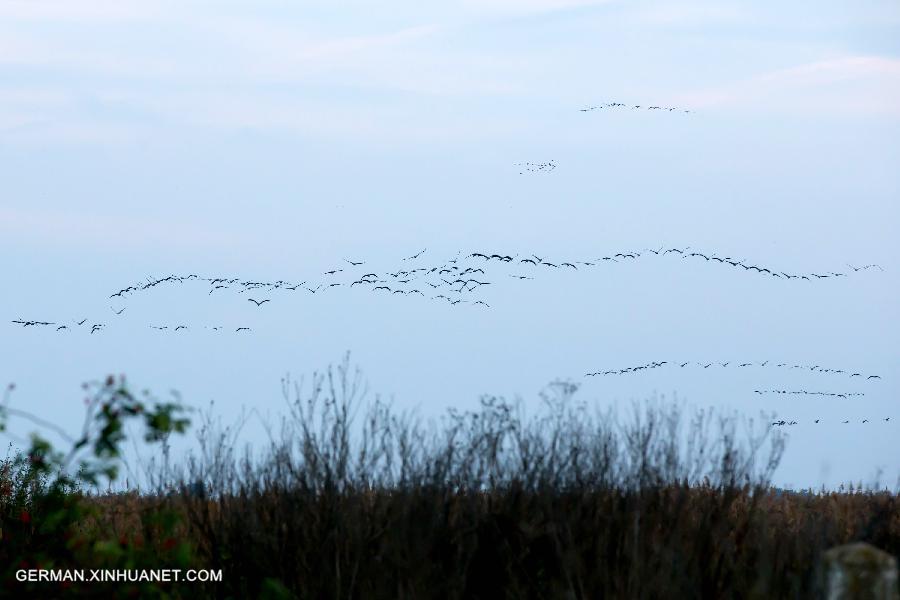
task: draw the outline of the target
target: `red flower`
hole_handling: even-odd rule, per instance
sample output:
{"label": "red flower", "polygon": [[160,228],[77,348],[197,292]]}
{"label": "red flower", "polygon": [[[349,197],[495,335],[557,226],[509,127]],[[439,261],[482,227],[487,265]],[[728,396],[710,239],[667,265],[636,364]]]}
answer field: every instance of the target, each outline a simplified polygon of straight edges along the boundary
{"label": "red flower", "polygon": [[20,518],[21,522],[26,523],[30,523],[31,521],[31,517],[27,510],[22,510],[20,516]]}

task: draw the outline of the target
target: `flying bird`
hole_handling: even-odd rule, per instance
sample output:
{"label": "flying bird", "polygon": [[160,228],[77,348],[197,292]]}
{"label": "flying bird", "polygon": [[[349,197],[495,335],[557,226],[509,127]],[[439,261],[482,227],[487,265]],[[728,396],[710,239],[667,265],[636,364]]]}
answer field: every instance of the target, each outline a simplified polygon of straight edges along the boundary
{"label": "flying bird", "polygon": [[427,249],[426,247],[425,249],[424,249],[418,253],[411,256],[403,259],[404,261],[406,260],[410,260],[415,259],[422,255]]}
{"label": "flying bird", "polygon": [[270,299],[265,299],[261,301],[258,301],[252,298],[248,298],[248,301],[255,303],[257,307],[261,306],[263,304],[270,301]]}

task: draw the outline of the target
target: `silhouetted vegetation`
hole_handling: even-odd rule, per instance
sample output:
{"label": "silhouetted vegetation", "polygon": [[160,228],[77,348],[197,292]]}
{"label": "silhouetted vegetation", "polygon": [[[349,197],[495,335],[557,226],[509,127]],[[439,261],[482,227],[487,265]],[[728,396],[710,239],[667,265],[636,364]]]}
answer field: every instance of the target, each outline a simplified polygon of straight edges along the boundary
{"label": "silhouetted vegetation", "polygon": [[[270,443],[263,453],[238,452],[236,428],[220,427],[210,414],[199,422],[200,452],[147,465],[152,492],[88,495],[71,488],[65,497],[87,511],[48,540],[34,526],[41,512],[34,508],[28,523],[16,512],[43,496],[41,479],[22,480],[30,466],[9,460],[2,469],[0,497],[4,541],[13,536],[18,551],[3,554],[7,573],[39,554],[52,564],[79,567],[170,568],[176,565],[223,570],[221,583],[126,586],[111,589],[123,595],[253,598],[777,598],[818,597],[820,554],[836,544],[863,539],[896,555],[900,552],[900,504],[895,493],[856,489],[810,494],[777,491],[768,484],[785,446],[767,418],[755,423],[709,411],[688,411],[676,403],[637,403],[627,417],[591,409],[574,399],[575,384],[553,383],[542,396],[543,410],[530,416],[519,403],[485,396],[477,410],[450,413],[430,423],[376,400],[366,405],[361,375],[345,361],[303,384],[283,381],[289,415],[270,429]],[[102,595],[98,586],[76,584],[65,591]],[[8,578],[6,590],[26,589]],[[36,595],[55,584],[31,587]],[[83,552],[64,540],[81,540]]]}

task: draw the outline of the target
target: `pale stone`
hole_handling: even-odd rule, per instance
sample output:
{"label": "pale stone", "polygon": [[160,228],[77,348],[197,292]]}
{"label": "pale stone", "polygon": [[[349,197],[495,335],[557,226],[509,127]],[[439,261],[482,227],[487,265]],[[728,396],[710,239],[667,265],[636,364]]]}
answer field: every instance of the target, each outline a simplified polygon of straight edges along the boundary
{"label": "pale stone", "polygon": [[826,552],[824,558],[826,573],[826,599],[831,600],[898,600],[898,580],[897,561],[893,556],[869,544],[860,542],[836,547]]}

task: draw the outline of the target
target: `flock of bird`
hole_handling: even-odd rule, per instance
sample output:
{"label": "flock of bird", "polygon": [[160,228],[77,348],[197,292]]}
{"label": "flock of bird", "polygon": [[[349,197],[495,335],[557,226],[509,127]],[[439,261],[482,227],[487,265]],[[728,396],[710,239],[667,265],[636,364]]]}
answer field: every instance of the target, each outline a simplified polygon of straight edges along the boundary
{"label": "flock of bird", "polygon": [[[524,255],[489,251],[459,252],[446,260],[429,260],[427,247],[402,259],[392,268],[373,269],[367,260],[348,259],[312,278],[296,281],[281,279],[273,281],[254,280],[221,276],[210,277],[193,274],[149,278],[125,287],[109,295],[110,300],[125,301],[135,294],[148,292],[166,286],[183,286],[187,284],[205,284],[203,292],[206,296],[239,295],[253,310],[264,310],[287,293],[301,293],[311,295],[330,294],[340,290],[365,291],[377,295],[395,297],[418,297],[456,307],[462,306],[489,309],[493,306],[481,294],[504,281],[531,281],[557,272],[588,273],[607,267],[612,268],[652,258],[678,259],[672,264],[695,262],[732,268],[741,272],[781,279],[811,282],[847,277],[851,273],[883,268],[876,264],[849,265],[845,271],[795,272],[690,247],[660,246],[656,248],[612,252],[603,256],[561,259],[535,254]],[[94,335],[105,330],[107,323],[84,319],[61,323],[50,320],[26,320],[21,318],[11,322],[24,328],[53,328],[60,333],[82,328]],[[725,367],[732,363],[700,363],[664,361],[626,368],[588,373],[587,376],[618,375],[664,366]],[[774,366],[788,368],[807,368],[825,373],[832,372],[853,377],[864,375],[837,369],[825,369],[815,366],[782,363]],[[252,329],[241,324],[230,326],[206,326],[201,329],[216,331],[248,332]],[[188,324],[160,325],[149,325],[154,330],[176,332],[192,330]],[[117,316],[122,316],[127,307],[109,308]],[[745,368],[753,363],[734,364]]]}
{"label": "flock of bird", "polygon": [[[772,427],[791,426],[799,425],[798,421],[794,420],[788,421],[783,419],[772,422]],[[815,419],[812,424],[818,424],[825,422],[821,419]],[[870,423],[869,419],[861,419],[860,424]],[[839,422],[842,424],[848,424],[852,422],[848,419]],[[882,419],[884,423],[890,422],[890,417],[886,417]]]}
{"label": "flock of bird", "polygon": [[[208,284],[206,296],[220,296],[227,293],[247,294],[246,301],[258,310],[277,300],[276,293],[299,292],[315,295],[338,289],[365,290],[384,296],[418,296],[453,306],[464,305],[492,308],[479,294],[485,287],[498,284],[497,275],[504,276],[503,280],[530,280],[553,271],[585,272],[606,265],[629,263],[650,257],[673,257],[685,261],[697,261],[729,267],[744,272],[779,279],[811,282],[846,277],[851,273],[882,268],[878,264],[848,265],[848,271],[794,272],[733,257],[686,247],[662,247],[615,252],[603,256],[564,260],[533,254],[526,255],[480,251],[464,254],[460,252],[448,260],[405,266],[412,261],[420,261],[428,248],[401,259],[403,266],[378,271],[366,267],[367,261],[344,259],[342,264],[325,271],[314,280],[290,281],[281,279],[274,281],[247,280],[237,277],[205,277],[195,274],[149,278],[121,289],[108,297],[123,300],[135,293],[148,291],[161,286],[200,282]],[[873,380],[881,377],[842,369],[824,368],[818,365],[760,362],[730,362],[654,361],[641,365],[585,373],[586,377],[624,375],[663,367],[732,368],[765,367],[806,370],[822,374],[828,373]],[[87,319],[64,324],[51,321],[18,319],[11,322],[24,328],[54,328],[58,333],[83,328],[93,334],[103,331],[107,324],[100,322],[87,324]],[[581,112],[600,110],[640,110],[691,113],[686,109],[668,106],[630,105],[618,101],[581,108]],[[846,398],[865,395],[860,393],[795,390],[754,390],[755,394],[814,395]],[[515,163],[521,172],[548,173],[557,169],[556,161]],[[187,324],[149,326],[154,330],[175,332],[191,330]],[[220,331],[232,330],[223,326],[205,326],[205,330]],[[235,333],[252,331],[249,326],[232,328]],[[110,308],[116,316],[121,316],[126,308]]]}
{"label": "flock of bird", "polygon": [[[611,102],[589,106],[579,109],[579,111],[585,113],[597,110],[610,109],[621,109],[653,111],[691,113],[691,110],[677,107],[650,105],[633,105],[617,102]],[[526,172],[541,172],[546,173],[555,170],[557,165],[552,161],[541,163],[533,163],[529,162],[521,163],[514,165],[520,168],[519,174],[522,175]]]}
{"label": "flock of bird", "polygon": [[677,107],[656,106],[638,105],[633,105],[617,102],[612,102],[590,106],[580,109],[580,112],[590,112],[595,110],[610,109],[620,109],[639,110],[656,111],[690,113],[692,112],[691,110]]}
{"label": "flock of bird", "polygon": [[[717,368],[734,368],[739,369],[751,367],[764,368],[779,368],[791,370],[796,369],[812,373],[845,375],[850,378],[858,377],[868,381],[881,379],[881,375],[869,374],[843,369],[825,368],[818,364],[813,365],[784,362],[778,363],[768,360],[758,362],[741,362],[735,361],[717,362],[671,361],[653,361],[640,365],[616,369],[610,369],[586,373],[584,377],[613,376],[631,374],[643,371],[668,367],[684,369],[690,367],[697,367],[702,369]],[[784,395],[804,395],[843,398],[865,396],[860,392],[831,392],[800,390],[752,390],[759,395],[773,394]]]}
{"label": "flock of bird", "polygon": [[[255,292],[247,301],[259,307],[273,299],[260,296],[280,292],[300,292],[316,294],[338,289],[366,289],[383,294],[420,296],[454,305],[461,304],[488,306],[484,300],[475,298],[484,287],[497,284],[496,275],[517,280],[534,280],[536,276],[553,271],[587,272],[603,265],[624,264],[653,257],[676,257],[684,261],[699,261],[709,264],[718,264],[749,273],[781,279],[811,282],[846,277],[849,273],[836,271],[814,272],[793,272],[707,251],[694,250],[690,247],[661,247],[657,249],[621,251],[598,257],[561,260],[535,254],[526,255],[476,251],[465,255],[461,252],[449,259],[419,266],[402,266],[384,270],[365,269],[366,261],[344,260],[344,265],[330,268],[315,280],[292,281],[281,279],[274,281],[247,280],[236,277],[205,277],[197,274],[177,275],[149,279],[123,288],[112,294],[110,298],[122,298],[164,285],[179,285],[189,282],[204,282],[208,284],[207,295],[220,295],[228,290],[242,294]],[[854,272],[882,267],[875,264],[861,266],[847,265]],[[403,263],[420,259],[428,249],[424,249],[414,255],[402,259]]]}
{"label": "flock of bird", "polygon": [[858,377],[868,380],[882,379],[880,375],[868,374],[842,369],[825,368],[820,365],[809,365],[785,362],[777,363],[767,360],[758,363],[733,361],[719,362],[667,361],[652,361],[645,364],[617,369],[611,369],[586,373],[586,377],[618,375],[665,367],[674,367],[683,368],[696,366],[704,369],[713,368],[725,368],[730,367],[735,368],[762,367],[806,370],[817,373],[846,375],[851,378]]}
{"label": "flock of bird", "polygon": [[[453,306],[465,305],[492,308],[479,294],[502,281],[530,281],[550,272],[586,272],[606,265],[626,264],[651,257],[669,257],[730,267],[738,271],[786,281],[793,280],[811,282],[847,277],[849,273],[883,268],[876,264],[856,266],[848,264],[848,271],[794,272],[733,257],[686,247],[661,247],[654,249],[620,251],[602,256],[560,259],[530,253],[526,255],[478,251],[424,264],[414,263],[426,254],[427,248],[401,259],[402,266],[380,270],[371,269],[364,260],[343,259],[343,264],[301,281],[262,281],[223,276],[207,277],[195,274],[151,278],[125,287],[110,295],[109,299],[125,300],[132,295],[164,286],[191,283],[206,283],[205,295],[218,297],[229,293],[246,294],[246,302],[256,310],[265,310],[265,306],[278,300],[276,294],[289,292],[316,295],[341,290],[366,291],[383,296],[417,296]],[[869,381],[882,379],[880,375],[802,364],[766,360],[761,362],[738,362],[652,361],[646,364],[586,373],[585,377],[617,376],[662,368],[770,368],[838,375]],[[23,328],[46,328],[61,332],[83,330],[93,335],[105,330],[106,322],[91,322],[86,318],[65,323],[19,318],[10,322]],[[678,107],[609,102],[578,109],[584,113],[600,110],[654,111],[689,114],[691,110]],[[829,392],[805,390],[757,389],[754,394],[798,395],[845,398],[866,396],[861,392]],[[551,173],[557,169],[556,161],[514,163],[520,173]],[[152,330],[176,333],[196,329],[186,324],[168,325],[148,325]],[[226,327],[219,325],[201,329],[216,331],[251,332],[250,326]],[[797,426],[797,420],[778,420],[771,423],[773,427]],[[127,308],[109,308],[117,316],[121,316]]]}
{"label": "flock of bird", "polygon": [[521,175],[526,172],[547,173],[551,172],[557,168],[556,162],[552,161],[538,163],[528,162],[514,164],[521,169],[519,173]]}
{"label": "flock of bird", "polygon": [[[10,322],[19,325],[24,328],[31,327],[47,327],[54,328],[57,332],[70,330],[76,327],[83,327],[87,322],[87,318],[80,321],[72,321],[72,328],[67,324],[62,324],[54,322],[16,319]],[[90,334],[96,333],[102,330],[106,325],[102,323],[94,323],[90,325]]]}
{"label": "flock of bird", "polygon": [[861,393],[857,392],[853,393],[823,392],[819,391],[797,390],[754,390],[754,393],[762,395],[763,394],[779,394],[802,395],[809,395],[835,397],[845,398],[865,396],[865,393]]}
{"label": "flock of bird", "polygon": [[[74,320],[69,324],[63,324],[55,322],[37,321],[27,321],[19,319],[11,321],[12,324],[20,325],[24,328],[31,327],[46,328],[53,329],[57,332],[64,332],[73,331],[83,327],[89,334],[93,334],[103,331],[107,325],[106,323],[94,323],[84,327],[87,322],[87,318],[80,321]],[[150,325],[149,328],[154,330],[179,332],[178,331],[192,329],[188,325],[182,324],[177,325]],[[202,328],[213,331],[225,331],[230,329],[223,326],[206,326]],[[239,327],[233,330],[234,332],[251,331],[250,327]],[[117,311],[113,311],[120,316],[124,309]]]}

